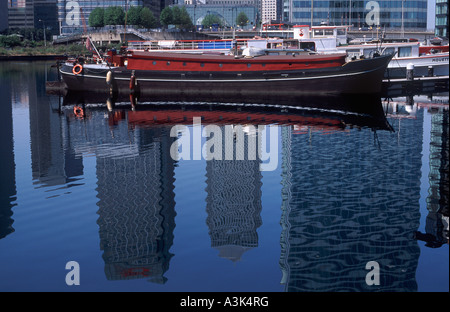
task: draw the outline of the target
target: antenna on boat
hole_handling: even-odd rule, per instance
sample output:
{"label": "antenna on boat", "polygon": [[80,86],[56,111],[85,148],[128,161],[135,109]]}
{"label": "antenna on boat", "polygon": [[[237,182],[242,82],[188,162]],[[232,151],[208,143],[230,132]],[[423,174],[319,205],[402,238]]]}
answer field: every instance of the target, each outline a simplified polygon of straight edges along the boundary
{"label": "antenna on boat", "polygon": [[[95,45],[90,38],[88,34],[87,36],[87,41],[89,41],[89,45],[91,45],[96,53],[98,55],[102,62],[104,61],[102,57],[95,46]],[[88,42],[85,44],[88,45]]]}
{"label": "antenna on boat", "polygon": [[380,44],[379,48],[377,48],[381,56],[382,53],[382,50],[381,49],[384,38],[385,40],[386,31],[385,26],[384,24],[384,28],[382,32],[381,31]]}

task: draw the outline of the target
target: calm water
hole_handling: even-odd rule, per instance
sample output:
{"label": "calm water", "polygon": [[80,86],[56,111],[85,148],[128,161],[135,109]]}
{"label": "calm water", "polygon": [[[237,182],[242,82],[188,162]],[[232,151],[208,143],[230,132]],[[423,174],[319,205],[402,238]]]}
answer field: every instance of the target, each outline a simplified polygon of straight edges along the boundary
{"label": "calm water", "polygon": [[[40,62],[0,63],[1,154],[0,249],[0,291],[148,291],[157,292],[214,291],[296,292],[319,291],[449,291],[448,208],[448,109],[448,96],[412,98],[413,106],[404,105],[411,99],[374,99],[387,114],[386,121],[379,116],[311,110],[278,109],[270,112],[261,107],[250,108],[232,105],[212,106],[202,103],[193,103],[138,102],[135,110],[126,100],[116,99],[114,111],[108,112],[106,98],[61,97],[45,93],[45,81],[55,79],[50,63]],[[201,136],[201,129],[214,131],[215,144],[210,152],[223,152],[243,141],[243,161],[235,154],[231,160],[205,160],[201,153],[207,139]],[[369,285],[377,266],[365,266],[372,260],[379,266],[379,284]],[[79,276],[79,285],[67,285],[66,276]],[[84,107],[83,116],[74,115],[74,104]],[[170,134],[176,125],[184,127],[177,137]],[[73,267],[65,264],[76,260],[80,271]],[[193,124],[193,117],[200,117],[201,125]]]}

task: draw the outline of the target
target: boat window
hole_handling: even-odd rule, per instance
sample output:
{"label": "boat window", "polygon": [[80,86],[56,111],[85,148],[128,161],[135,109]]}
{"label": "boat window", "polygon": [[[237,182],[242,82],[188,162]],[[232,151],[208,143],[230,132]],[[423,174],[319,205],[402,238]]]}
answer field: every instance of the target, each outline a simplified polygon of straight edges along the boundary
{"label": "boat window", "polygon": [[319,29],[314,29],[314,33],[313,31],[314,36],[323,36],[323,30]]}
{"label": "boat window", "polygon": [[250,68],[251,66],[250,62],[249,64],[248,62],[247,67]]}
{"label": "boat window", "polygon": [[358,49],[349,49],[346,51],[348,56],[351,58],[353,57],[357,57],[358,58],[361,54],[360,50]]}
{"label": "boat window", "polygon": [[377,50],[373,48],[374,49],[364,49],[363,52],[364,57],[369,58],[374,55],[372,54]]}
{"label": "boat window", "polygon": [[316,50],[315,47],[315,42],[300,42],[300,49],[307,50],[315,51]]}
{"label": "boat window", "polygon": [[169,66],[170,65],[170,61],[167,61],[167,65]]}
{"label": "boat window", "polygon": [[387,48],[383,50],[382,55],[389,55],[394,53],[395,52],[395,48]]}
{"label": "boat window", "polygon": [[346,35],[346,33],[344,29],[337,29],[337,35],[341,36],[342,35]]}
{"label": "boat window", "polygon": [[152,64],[155,65],[156,65],[156,61],[153,61]]}
{"label": "boat window", "polygon": [[412,54],[412,48],[410,47],[399,47],[398,50],[398,57],[404,57],[411,56]]}

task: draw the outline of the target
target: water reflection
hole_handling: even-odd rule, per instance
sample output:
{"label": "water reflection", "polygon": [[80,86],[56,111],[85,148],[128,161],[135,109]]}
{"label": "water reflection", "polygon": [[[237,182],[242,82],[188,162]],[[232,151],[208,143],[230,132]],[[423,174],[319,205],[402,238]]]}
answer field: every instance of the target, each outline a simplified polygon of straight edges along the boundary
{"label": "water reflection", "polygon": [[[258,246],[258,236],[257,229],[262,225],[261,214],[262,207],[261,198],[262,175],[260,169],[260,159],[248,155],[257,155],[257,147],[262,145],[255,141],[261,139],[261,134],[253,127],[248,127],[254,132],[247,132],[243,137],[243,149],[240,161],[236,156],[231,160],[226,160],[225,155],[229,154],[238,153],[237,148],[238,140],[236,132],[234,132],[233,143],[228,145],[222,142],[222,160],[213,160],[207,161],[206,168],[207,185],[206,189],[207,195],[206,199],[207,223],[211,240],[211,246],[219,250],[219,256],[234,261],[240,260],[244,252]],[[226,137],[227,126],[221,126],[220,131],[222,139]]]}
{"label": "water reflection", "polygon": [[449,203],[448,199],[449,189],[449,110],[441,108],[432,108],[428,111],[431,113],[431,130],[429,163],[430,169],[429,179],[430,187],[428,191],[427,204],[428,215],[426,217],[425,233],[417,231],[415,235],[417,239],[425,241],[427,247],[436,248],[449,243]]}
{"label": "water reflection", "polygon": [[[382,148],[357,148],[372,140],[369,132],[352,132],[351,139],[343,135],[333,135],[332,144],[327,136],[319,135],[312,136],[295,134],[288,128],[283,129],[283,165],[282,182],[283,186],[282,221],[282,254],[280,259],[286,291],[413,291],[417,290],[415,275],[420,249],[413,236],[419,222],[420,158],[410,153],[410,148],[421,148],[421,127],[404,126],[402,140],[409,140],[400,150],[389,144],[382,144]],[[365,265],[370,261],[377,261],[382,269],[380,286],[370,286],[365,283],[366,270]],[[400,163],[399,159],[408,160]]]}
{"label": "water reflection", "polygon": [[[70,138],[76,152],[93,153],[97,158],[99,232],[105,265],[105,273],[108,279],[147,278],[156,282],[165,282],[164,272],[168,270],[172,255],[169,251],[173,243],[175,208],[173,188],[175,162],[170,154],[170,147],[176,139],[170,136],[170,127],[181,124],[192,125],[194,118],[200,117],[203,125],[218,125],[221,138],[225,138],[229,128],[233,134],[232,145],[227,145],[225,140],[217,147],[224,155],[237,150],[238,141],[236,127],[242,125],[244,150],[242,160],[211,160],[206,162],[206,208],[211,247],[219,249],[219,256],[237,262],[247,250],[258,246],[258,229],[262,223],[261,214],[262,206],[261,197],[262,175],[260,169],[260,159],[248,157],[258,153],[257,149],[261,147],[262,135],[256,125],[278,124],[282,127],[284,157],[298,147],[289,138],[293,132],[299,135],[304,131],[326,133],[347,133],[351,128],[393,131],[385,117],[379,100],[367,111],[349,111],[335,110],[344,99],[338,98],[329,99],[332,110],[318,110],[315,105],[303,105],[301,109],[292,107],[248,106],[171,103],[152,103],[131,101],[125,105],[114,98],[108,98],[103,105],[96,105],[97,95],[67,95],[64,103],[68,117]],[[283,172],[283,182],[301,187],[302,183],[292,180],[295,175],[308,183],[304,173],[297,173],[297,168],[290,166],[289,172]],[[285,246],[296,246],[291,236],[284,233],[281,244]],[[290,219],[283,203],[283,228],[288,223],[293,226],[295,221]],[[282,262],[297,261],[290,250],[285,250]],[[293,190],[283,190],[288,194],[294,194]],[[355,105],[346,99],[345,105]],[[288,206],[294,207],[291,197]],[[289,267],[291,279],[295,275]],[[340,208],[352,208],[353,201],[349,206]],[[310,188],[311,193],[318,191]],[[292,177],[288,183],[286,177]],[[282,265],[284,272],[288,268]],[[76,110],[69,109],[75,105]],[[343,188],[336,183],[336,187]]]}
{"label": "water reflection", "polygon": [[[87,94],[68,94],[62,99],[45,95],[36,85],[45,80],[41,68],[35,80],[32,74],[21,88],[20,79],[2,79],[0,85],[2,97],[10,104],[16,101],[28,106],[30,133],[30,159],[33,187],[45,190],[85,186],[83,179],[90,179],[82,160],[94,156],[96,186],[98,235],[104,266],[104,275],[109,280],[125,280],[141,278],[156,283],[167,283],[166,275],[174,258],[176,208],[174,183],[177,166],[184,165],[171,158],[170,149],[177,138],[169,135],[173,126],[182,124],[192,128],[193,117],[200,117],[203,125],[217,125],[224,137],[229,125],[240,125],[245,131],[245,154],[259,147],[248,142],[261,142],[262,137],[257,125],[277,125],[280,136],[280,159],[282,191],[270,195],[282,198],[279,266],[285,291],[414,291],[418,289],[415,275],[420,251],[418,240],[426,241],[426,246],[438,247],[448,243],[448,130],[448,109],[428,110],[433,113],[429,164],[430,168],[427,224],[424,233],[418,231],[420,218],[419,205],[422,135],[425,130],[421,124],[423,109],[409,105],[393,110],[392,106],[382,106],[379,98],[351,99],[295,99],[298,108],[288,104],[271,106],[230,103],[192,103],[151,99],[121,98]],[[206,199],[206,223],[211,247],[218,250],[217,256],[236,261],[248,255],[248,251],[261,245],[263,173],[259,169],[261,159],[205,161],[205,194],[192,194],[194,198]],[[0,105],[2,131],[0,221],[0,240],[13,232],[13,209],[16,202],[16,189],[12,113],[11,105]],[[380,286],[369,286],[364,282],[368,270],[364,267],[368,261],[378,261],[382,272]],[[224,154],[230,146],[222,145]]]}
{"label": "water reflection", "polygon": [[66,134],[65,122],[60,114],[54,110],[58,108],[59,103],[55,103],[54,99],[47,97],[40,97],[33,92],[29,98],[30,138],[32,176],[36,187],[63,187],[68,188],[77,184],[77,182],[83,174],[83,167],[81,155],[76,155],[70,143],[64,140]]}
{"label": "water reflection", "polygon": [[[173,188],[174,176],[174,163],[169,154],[170,145],[174,138],[169,138],[169,129],[165,127],[140,129],[135,141],[131,143],[126,135],[128,131],[126,126],[115,129],[114,133],[121,132],[120,139],[114,143],[134,144],[133,152],[126,155],[113,153],[106,153],[97,156],[97,172],[98,219],[100,242],[104,260],[106,277],[110,280],[138,278],[146,278],[153,282],[162,283],[166,281],[164,274],[168,269],[170,260],[173,255],[169,251],[173,243],[173,231],[175,227],[175,205]],[[106,139],[100,135],[97,140]]]}
{"label": "water reflection", "polygon": [[0,71],[0,94],[5,100],[5,102],[0,103],[0,144],[1,148],[0,157],[0,240],[13,232],[14,232],[12,215],[13,215],[12,209],[13,207],[16,194],[15,175],[14,149],[13,138],[12,98],[11,85],[7,75],[2,71]]}

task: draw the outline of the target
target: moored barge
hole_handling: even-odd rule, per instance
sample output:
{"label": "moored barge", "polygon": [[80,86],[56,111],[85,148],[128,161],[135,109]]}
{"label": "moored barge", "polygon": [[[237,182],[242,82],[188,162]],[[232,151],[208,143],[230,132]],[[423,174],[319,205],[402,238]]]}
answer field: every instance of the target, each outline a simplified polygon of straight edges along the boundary
{"label": "moored barge", "polygon": [[261,55],[250,57],[216,54],[155,53],[143,51],[131,51],[126,55],[111,55],[109,62],[100,64],[90,64],[79,62],[65,62],[59,70],[69,90],[108,92],[112,91],[123,92],[136,92],[153,95],[157,94],[178,93],[191,96],[212,94],[222,96],[241,94],[247,96],[266,94],[272,96],[361,94],[380,93],[384,72],[393,55],[379,56],[368,59],[346,61],[346,54],[311,54],[293,50],[281,55]]}

